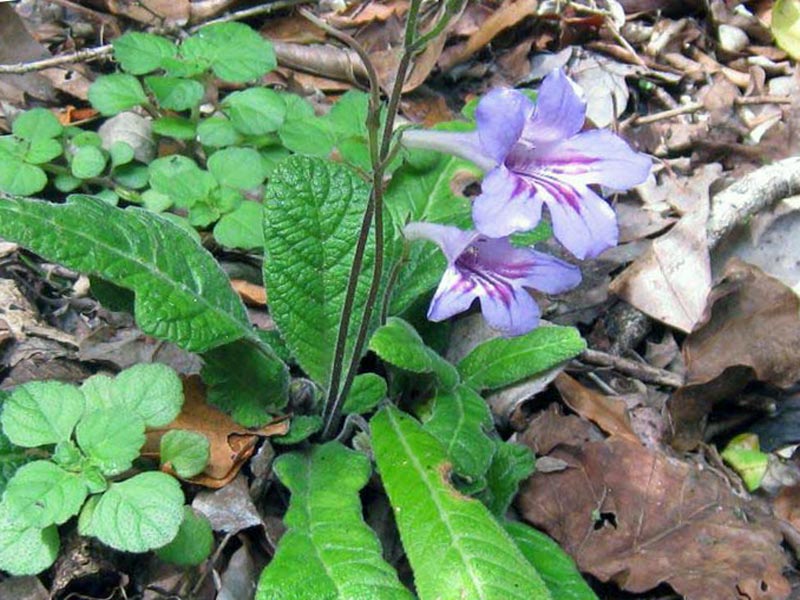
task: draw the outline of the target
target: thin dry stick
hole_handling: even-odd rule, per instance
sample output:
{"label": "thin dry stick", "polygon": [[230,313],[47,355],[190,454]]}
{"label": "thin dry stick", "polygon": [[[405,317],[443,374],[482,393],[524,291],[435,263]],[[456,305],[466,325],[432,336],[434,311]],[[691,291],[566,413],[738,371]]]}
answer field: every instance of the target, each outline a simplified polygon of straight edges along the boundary
{"label": "thin dry stick", "polygon": [[679,389],[684,382],[682,377],[672,372],[628,359],[596,350],[588,349],[582,353],[581,358],[584,362],[599,366],[610,367],[620,372],[637,378],[642,381]]}
{"label": "thin dry stick", "polygon": [[733,101],[735,105],[747,105],[770,104],[791,104],[793,101],[792,96],[759,95],[755,96],[751,96],[735,98]]}
{"label": "thin dry stick", "polygon": [[633,120],[633,125],[641,125],[653,123],[658,121],[672,118],[681,115],[695,112],[704,108],[703,103],[691,103],[671,109],[648,115],[637,117]]}

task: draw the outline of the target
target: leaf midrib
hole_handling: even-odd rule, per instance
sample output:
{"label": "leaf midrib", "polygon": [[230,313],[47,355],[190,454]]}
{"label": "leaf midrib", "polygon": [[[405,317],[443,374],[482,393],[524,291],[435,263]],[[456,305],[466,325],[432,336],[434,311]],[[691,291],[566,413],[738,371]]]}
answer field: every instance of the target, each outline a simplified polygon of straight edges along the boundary
{"label": "leaf midrib", "polygon": [[[515,352],[503,354],[501,358],[486,362],[484,367],[476,371],[464,382],[474,386],[476,379],[480,382],[483,380],[477,376],[482,376],[495,366],[507,360],[512,360],[525,354],[543,352],[562,345],[567,340],[561,340],[544,344],[534,348],[527,348]],[[469,355],[459,364],[464,364],[470,356]],[[537,374],[534,371],[531,376]]]}

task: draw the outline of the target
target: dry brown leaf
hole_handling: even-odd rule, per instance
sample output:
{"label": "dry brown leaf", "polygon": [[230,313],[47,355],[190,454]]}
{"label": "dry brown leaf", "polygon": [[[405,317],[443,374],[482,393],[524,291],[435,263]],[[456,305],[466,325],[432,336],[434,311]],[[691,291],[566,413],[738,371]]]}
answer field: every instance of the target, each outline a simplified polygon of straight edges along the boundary
{"label": "dry brown leaf", "polygon": [[327,35],[325,31],[297,13],[295,13],[281,17],[275,17],[268,19],[260,31],[262,35],[267,36],[271,41],[279,40],[284,42],[301,44],[322,43],[326,41]]}
{"label": "dry brown leaf", "polygon": [[569,408],[584,418],[593,422],[606,432],[634,442],[639,442],[639,438],[632,428],[626,405],[624,401],[599,393],[584,386],[575,379],[565,373],[561,373],[555,378],[554,383],[562,398]]}
{"label": "dry brown leaf", "polygon": [[278,419],[258,429],[247,429],[238,424],[227,415],[205,402],[205,389],[199,376],[184,378],[184,393],[185,399],[182,410],[175,420],[163,428],[149,430],[142,454],[153,457],[158,456],[161,436],[168,431],[178,429],[193,431],[204,435],[210,442],[210,456],[208,465],[202,474],[187,481],[210,488],[222,488],[234,478],[246,460],[252,456],[258,438],[285,434],[290,426],[287,418]]}
{"label": "dry brown leaf", "polygon": [[266,306],[267,302],[267,293],[265,287],[260,285],[254,284],[242,279],[231,279],[231,285],[233,288],[246,304],[250,306],[261,307]]}
{"label": "dry brown leaf", "polygon": [[690,332],[702,317],[711,285],[711,272],[706,227],[708,215],[708,202],[699,202],[692,212],[685,215],[669,232],[655,240],[649,250],[631,265],[611,283],[610,290],[638,309],[656,319],[685,332]]}
{"label": "dry brown leaf", "polygon": [[404,0],[392,1],[387,3],[383,3],[373,0],[359,6],[354,10],[350,10],[348,14],[336,14],[328,16],[326,20],[335,27],[342,28],[361,26],[374,22],[374,21],[383,22],[395,15],[399,16],[403,16],[407,10],[408,6],[408,2]]}
{"label": "dry brown leaf", "polygon": [[565,461],[570,466],[561,472],[537,473],[523,486],[517,505],[526,519],[552,536],[575,558],[579,568],[604,581],[612,580],[627,591],[639,594],[666,582],[687,600],[745,599],[750,600],[781,600],[788,597],[791,588],[780,572],[786,562],[777,525],[773,519],[759,513],[731,491],[726,482],[711,471],[673,459],[625,439],[611,438],[601,442],[590,442],[579,447],[562,445],[551,452],[551,457]]}
{"label": "dry brown leaf", "polygon": [[[0,64],[13,64],[50,57],[48,50],[36,41],[27,30],[22,20],[17,14],[11,4],[0,4]],[[19,106],[23,105],[25,101],[25,93],[41,100],[55,101],[56,94],[50,82],[39,73],[27,73],[25,74],[10,74],[0,75],[0,99]]]}
{"label": "dry brown leaf", "polygon": [[123,16],[148,25],[163,25],[165,21],[177,24],[188,24],[191,14],[191,0],[138,0],[134,2],[127,0],[93,0],[92,4],[100,7],[110,14]]}

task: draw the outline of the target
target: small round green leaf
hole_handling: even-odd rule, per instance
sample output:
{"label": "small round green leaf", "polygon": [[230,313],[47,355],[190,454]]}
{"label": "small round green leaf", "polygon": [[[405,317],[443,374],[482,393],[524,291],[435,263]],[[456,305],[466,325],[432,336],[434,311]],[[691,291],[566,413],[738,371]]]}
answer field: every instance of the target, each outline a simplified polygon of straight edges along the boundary
{"label": "small round green leaf", "polygon": [[197,128],[198,139],[203,145],[218,148],[236,144],[241,141],[241,136],[236,130],[228,119],[221,117],[211,117],[200,122]]}
{"label": "small round green leaf", "polygon": [[317,415],[298,415],[291,418],[289,431],[284,436],[276,436],[270,439],[276,444],[281,445],[288,445],[295,444],[306,439],[321,429],[323,424],[322,418]]}
{"label": "small round green leaf", "polygon": [[26,140],[45,139],[50,139],[59,136],[64,128],[52,112],[44,108],[35,108],[23,113],[15,119],[12,125],[12,132],[18,137]]}
{"label": "small round green leaf", "polygon": [[264,242],[263,231],[263,206],[255,202],[243,202],[236,210],[221,217],[215,226],[213,231],[214,237],[219,244],[229,248],[252,249],[262,247]]}
{"label": "small round green leaf", "polygon": [[346,414],[360,414],[368,412],[374,408],[379,402],[387,396],[387,385],[385,380],[377,374],[371,373],[364,373],[355,377],[349,393],[344,403],[343,412]]}
{"label": "small round green leaf", "polygon": [[169,209],[173,204],[173,200],[167,195],[151,189],[142,193],[141,196],[142,203],[145,208],[154,212],[160,213]]}
{"label": "small round green leaf", "polygon": [[50,526],[44,529],[24,525],[12,518],[7,505],[3,502],[0,506],[0,569],[16,576],[37,574],[52,565],[57,556],[60,543],[57,526]]}
{"label": "small round green leaf", "polygon": [[0,156],[0,190],[13,195],[27,196],[41,191],[47,185],[47,177],[44,171],[38,167],[13,158],[11,159]]}
{"label": "small round green leaf", "polygon": [[196,202],[207,198],[216,185],[216,181],[210,173],[201,170],[192,159],[179,155],[174,155],[157,159],[149,165],[149,181],[152,188],[157,191],[170,197],[180,207],[190,207]]}
{"label": "small round green leaf", "polygon": [[88,493],[86,485],[78,475],[69,472],[49,461],[39,460],[25,465],[18,470],[7,486],[3,499],[13,519],[22,524],[41,528],[64,523],[79,511]]}
{"label": "small round green leaf", "polygon": [[217,77],[228,82],[242,83],[256,79],[274,69],[277,65],[275,53],[271,43],[263,38],[255,31],[243,23],[225,23],[213,24],[203,28],[194,35],[183,42],[180,50],[182,55],[188,59],[201,62],[210,66]]}
{"label": "small round green leaf", "polygon": [[72,157],[71,166],[71,171],[74,176],[81,179],[87,179],[99,176],[105,168],[106,164],[106,157],[102,150],[94,146],[81,146]]}
{"label": "small round green leaf", "polygon": [[196,432],[181,430],[171,430],[163,435],[160,442],[160,449],[161,465],[169,464],[180,477],[188,479],[202,472],[208,462],[210,454],[210,447],[209,440],[203,435]]}
{"label": "small round green leaf", "polygon": [[164,546],[176,537],[183,518],[184,496],[176,479],[161,472],[145,472],[120,483],[113,483],[95,504],[87,505],[88,518],[81,515],[81,531],[96,537],[102,542],[116,549],[128,552],[143,552]]}
{"label": "small round green leaf", "polygon": [[140,75],[148,73],[161,67],[165,60],[174,57],[177,52],[175,45],[165,38],[150,34],[135,32],[129,32],[113,41],[114,56],[125,71],[134,75]]}
{"label": "small round green leaf", "polygon": [[114,141],[108,150],[111,159],[112,167],[117,167],[131,162],[135,156],[135,151],[126,141]]}
{"label": "small round green leaf", "polygon": [[223,111],[230,119],[236,130],[245,135],[262,135],[276,131],[280,128],[284,121],[286,108],[283,98],[275,91],[264,88],[251,88],[246,90],[235,92],[226,97],[223,103]]}
{"label": "small round green leaf", "polygon": [[[80,388],[85,398],[86,414],[95,410],[109,408],[113,406],[113,385],[114,379],[108,375],[100,374],[96,374],[84,380]],[[96,291],[97,284],[93,280],[92,285],[92,292]]]}
{"label": "small round green leaf", "polygon": [[58,174],[55,178],[53,183],[57,190],[66,193],[72,192],[79,187],[83,183],[82,180],[67,174]]}
{"label": "small round green leaf", "polygon": [[196,80],[175,77],[157,76],[145,77],[145,82],[162,108],[179,111],[189,110],[199,105],[205,93],[203,85]]}
{"label": "small round green leaf", "polygon": [[137,78],[126,74],[113,74],[99,77],[90,87],[88,94],[89,100],[93,107],[105,116],[111,116],[147,102],[147,97]]}
{"label": "small round green leaf", "polygon": [[260,156],[256,150],[249,148],[230,147],[219,150],[210,156],[208,160],[208,169],[221,185],[239,189],[253,189],[262,183],[265,177]]}
{"label": "small round green leaf", "polygon": [[112,175],[114,180],[121,185],[134,190],[143,188],[148,184],[149,178],[149,171],[146,165],[137,162],[126,164],[114,169]]}
{"label": "small round green leaf", "polygon": [[123,371],[114,379],[114,404],[141,418],[147,427],[160,427],[168,424],[178,416],[184,400],[182,383],[175,371],[168,366],[159,363],[139,364]]}
{"label": "small round green leaf", "polygon": [[209,522],[204,516],[197,514],[188,506],[184,506],[184,517],[177,535],[171,542],[156,551],[157,556],[163,560],[181,566],[193,566],[201,564],[210,555],[214,542],[213,532]]}
{"label": "small round green leaf", "polygon": [[103,141],[99,134],[93,131],[84,131],[78,130],[79,132],[75,135],[71,137],[69,141],[71,146],[78,148],[86,146],[93,146],[98,148],[102,148]]}
{"label": "small round green leaf", "polygon": [[121,407],[94,410],[81,419],[76,428],[76,438],[78,444],[87,456],[105,475],[115,475],[123,472],[131,467],[133,460],[137,458],[145,440],[145,424],[138,415]]}
{"label": "small round green leaf", "polygon": [[61,155],[63,151],[63,146],[59,140],[47,138],[36,138],[31,141],[25,156],[25,161],[31,164],[43,164],[51,161]]}
{"label": "small round green leaf", "polygon": [[61,442],[69,439],[76,424],[81,417],[84,409],[84,397],[78,388],[67,384],[53,381],[28,383],[18,387],[4,403],[1,419],[6,436],[16,445],[26,447],[34,447]]}
{"label": "small round green leaf", "polygon": [[162,117],[154,121],[152,125],[152,131],[159,135],[184,140],[193,140],[196,136],[196,127],[193,121],[178,117]]}

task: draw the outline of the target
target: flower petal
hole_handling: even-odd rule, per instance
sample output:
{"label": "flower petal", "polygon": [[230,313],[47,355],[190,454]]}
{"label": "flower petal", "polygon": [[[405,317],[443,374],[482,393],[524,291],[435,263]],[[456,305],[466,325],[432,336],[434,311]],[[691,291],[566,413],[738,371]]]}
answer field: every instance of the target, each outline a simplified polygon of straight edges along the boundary
{"label": "flower petal", "polygon": [[542,200],[537,197],[535,188],[523,179],[510,171],[503,165],[487,173],[482,183],[482,192],[473,202],[473,221],[478,231],[490,237],[498,238],[517,232],[531,230],[537,225],[541,217]]}
{"label": "flower petal", "polygon": [[448,267],[443,276],[431,302],[427,316],[429,320],[439,322],[469,309],[471,305],[481,291],[475,281],[470,278],[464,278],[454,267]]}
{"label": "flower petal", "polygon": [[576,91],[576,87],[560,69],[555,69],[543,81],[538,91],[537,100],[532,118],[526,123],[522,136],[523,141],[535,146],[546,144],[569,138],[579,132],[585,122],[586,103],[581,99]]}
{"label": "flower petal", "polygon": [[476,110],[476,122],[482,148],[485,154],[492,157],[499,165],[505,158],[522,134],[526,121],[534,110],[534,106],[530,99],[520,92],[509,88],[499,88],[491,91],[482,98]]}
{"label": "flower petal", "polygon": [[529,269],[522,283],[526,287],[541,291],[548,294],[555,294],[564,292],[578,286],[582,278],[580,268],[576,266],[543,253],[530,249],[524,249],[532,265]]}
{"label": "flower petal", "polygon": [[531,164],[518,166],[521,170],[543,169],[554,175],[579,185],[598,184],[617,190],[624,190],[644,182],[652,167],[652,160],[645,155],[634,151],[623,139],[607,130],[593,130],[581,133],[551,146],[537,149],[519,160],[529,160]]}
{"label": "flower petal", "polygon": [[539,324],[540,311],[537,304],[526,290],[509,288],[511,294],[508,296],[489,293],[480,296],[480,300],[482,313],[488,324],[493,328],[500,331],[504,336],[516,336],[524,334],[535,328]]}
{"label": "flower petal", "polygon": [[417,129],[403,131],[401,142],[406,148],[416,148],[436,151],[454,155],[472,162],[480,168],[486,171],[496,166],[497,162],[493,157],[486,154],[483,149],[481,140],[477,131],[465,132],[453,132]]}
{"label": "flower petal", "polygon": [[407,223],[403,230],[404,235],[408,240],[425,239],[436,243],[445,255],[451,265],[480,234],[472,230],[462,230],[456,227],[452,226],[422,222]]}
{"label": "flower petal", "polygon": [[555,238],[578,259],[591,258],[616,245],[618,240],[618,228],[614,211],[605,201],[585,186],[572,187],[562,182],[558,184],[540,188],[540,193],[550,212]]}

